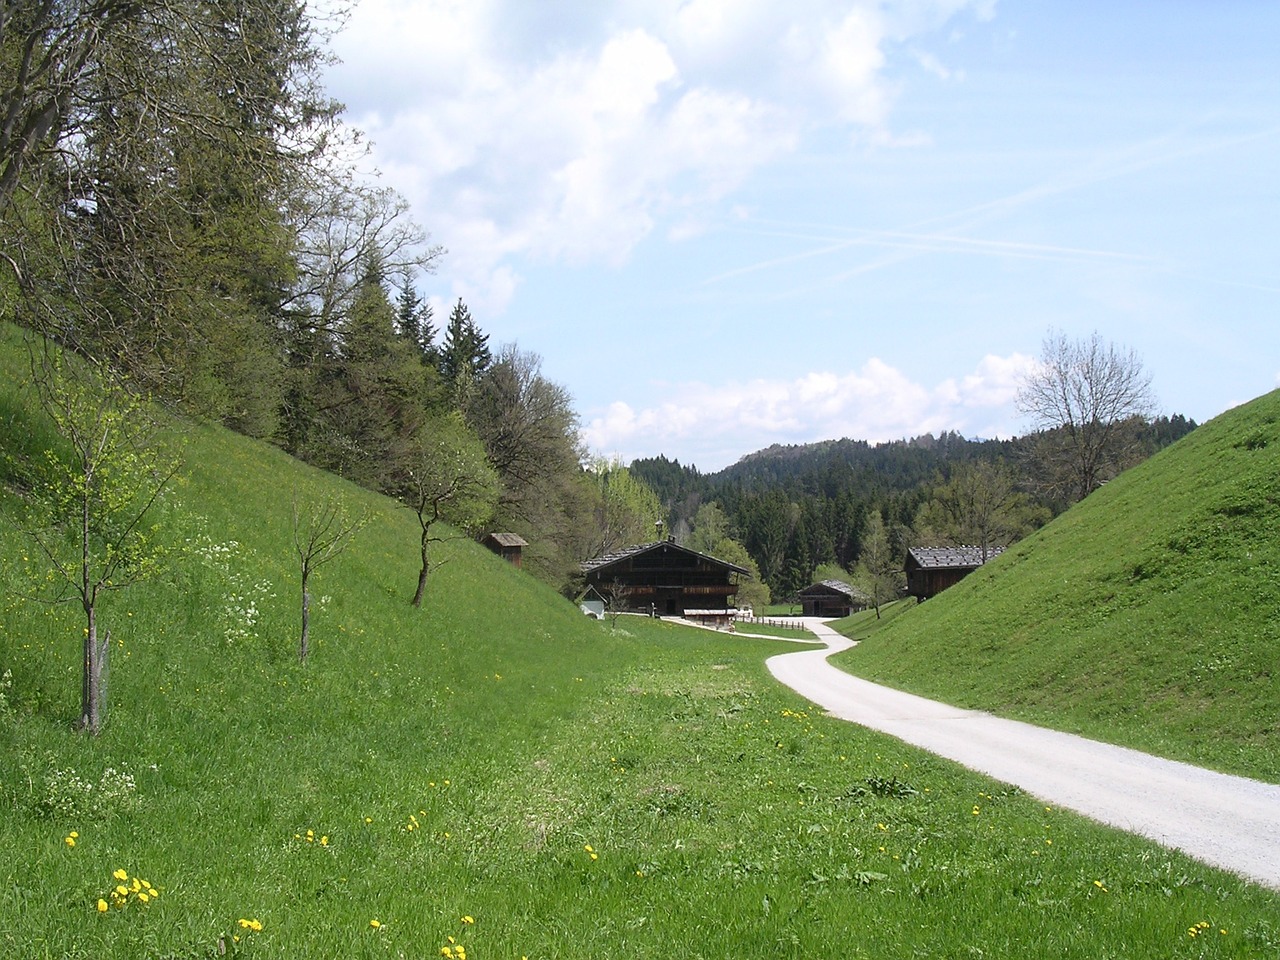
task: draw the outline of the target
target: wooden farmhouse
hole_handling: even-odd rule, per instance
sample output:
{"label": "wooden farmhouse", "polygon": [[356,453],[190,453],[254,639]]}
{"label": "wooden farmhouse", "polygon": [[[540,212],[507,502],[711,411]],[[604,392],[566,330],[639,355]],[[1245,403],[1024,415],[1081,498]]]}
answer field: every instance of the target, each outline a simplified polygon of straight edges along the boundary
{"label": "wooden farmhouse", "polygon": [[839,618],[847,617],[853,612],[865,609],[871,605],[871,600],[860,590],[840,580],[826,580],[812,584],[799,592],[798,597],[803,607],[803,615],[808,617]]}
{"label": "wooden farmhouse", "polygon": [[952,547],[917,547],[909,551],[904,564],[908,584],[906,592],[921,601],[933,596],[958,582],[987,561],[1002,552],[1004,548],[998,547],[984,549],[976,546],[956,546]]}
{"label": "wooden farmhouse", "polygon": [[680,546],[672,539],[631,547],[585,562],[582,567],[587,585],[606,597],[619,609],[668,616],[687,617],[717,623],[726,622],[732,617],[739,578],[750,575],[747,569]]}
{"label": "wooden farmhouse", "polygon": [[513,533],[490,533],[485,537],[484,544],[491,550],[499,555],[518,568],[522,566],[522,547],[529,545],[522,537]]}

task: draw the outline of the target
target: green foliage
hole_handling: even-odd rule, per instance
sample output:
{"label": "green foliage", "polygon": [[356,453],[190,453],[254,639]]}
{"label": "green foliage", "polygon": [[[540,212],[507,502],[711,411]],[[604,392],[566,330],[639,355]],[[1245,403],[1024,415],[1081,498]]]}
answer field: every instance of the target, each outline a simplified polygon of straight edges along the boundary
{"label": "green foliage", "polygon": [[482,332],[472,317],[468,308],[459,297],[450,314],[439,353],[439,370],[445,382],[453,393],[455,406],[459,409],[466,409],[470,402],[476,381],[487,371],[492,361],[492,355],[488,345],[488,335]]}
{"label": "green foliage", "polygon": [[726,562],[740,566],[750,571],[748,576],[739,580],[736,602],[739,608],[748,607],[762,615],[771,602],[769,586],[762,580],[757,564],[743,545],[728,535],[728,524],[723,512],[715,503],[708,503],[701,506],[695,517],[692,531],[684,544],[688,548]]}
{"label": "green foliage", "polygon": [[453,530],[474,534],[492,515],[499,493],[499,479],[486,457],[480,441],[456,412],[438,418],[420,431],[404,460],[403,475],[398,487],[400,501],[413,512],[418,521],[420,570],[411,605],[417,607],[421,605],[431,564],[430,546],[456,536]]}
{"label": "green foliage", "polygon": [[593,510],[592,539],[589,556],[599,556],[622,547],[637,545],[653,541],[662,515],[662,507],[653,491],[634,477],[622,463],[598,457],[588,471],[588,480],[593,486]]}
{"label": "green foliage", "polygon": [[922,545],[971,545],[980,547],[987,556],[996,548],[1003,547],[1024,537],[1050,519],[1049,509],[1034,504],[1024,492],[1018,489],[1019,477],[1009,465],[1002,461],[978,461],[956,464],[948,480],[936,489],[932,499],[921,508],[913,524],[916,541]]}
{"label": "green foliage", "polygon": [[72,370],[61,353],[30,341],[32,382],[41,410],[61,443],[42,452],[42,458],[25,461],[29,493],[26,512],[20,523],[46,570],[32,585],[33,592],[49,603],[76,602],[84,614],[81,729],[97,735],[105,718],[107,656],[110,651],[110,632],[100,635],[99,606],[102,595],[148,578],[159,569],[167,550],[153,511],[177,469],[177,461],[155,443],[156,427],[148,404],[98,367],[80,362]]}
{"label": "green foliage", "polygon": [[[78,706],[66,675],[77,659],[58,638],[70,623],[59,608],[36,607],[0,591],[0,673],[11,670],[13,725],[0,730],[0,863],[11,865],[0,888],[0,950],[5,956],[140,957],[280,956],[294,958],[433,956],[462,944],[470,957],[668,957],[675,948],[709,957],[977,955],[1004,957],[1257,956],[1275,952],[1277,896],[1154,845],[1095,825],[890,739],[816,713],[768,677],[763,659],[794,646],[622,617],[616,630],[588,620],[552,591],[466,539],[443,542],[433,587],[417,615],[404,604],[403,584],[415,573],[413,516],[372,494],[218,428],[188,424],[182,526],[220,550],[190,551],[166,573],[113,598],[116,702],[111,725],[92,743],[67,733]],[[310,483],[372,522],[324,572],[324,608],[305,667],[294,654],[296,557],[291,547],[292,489]],[[99,785],[110,768],[134,778],[130,799],[82,819],[44,812],[37,798],[57,770]],[[252,631],[233,639],[223,632],[231,568],[247,583],[267,582]],[[0,584],[11,588],[21,546],[0,537]],[[0,511],[13,511],[20,497],[3,487]]]}
{"label": "green foliage", "polygon": [[1069,729],[1167,756],[1268,780],[1280,780],[1280,694],[1274,666],[1280,643],[1280,543],[1274,535],[1280,520],[1280,393],[1272,393],[1226,413],[1100,489],[1034,535],[838,659],[853,672],[931,697]]}
{"label": "green foliage", "polygon": [[905,583],[901,559],[893,548],[883,521],[878,513],[873,511],[870,515],[864,536],[861,557],[854,574],[854,584],[870,596],[877,618],[883,605],[898,598]]}

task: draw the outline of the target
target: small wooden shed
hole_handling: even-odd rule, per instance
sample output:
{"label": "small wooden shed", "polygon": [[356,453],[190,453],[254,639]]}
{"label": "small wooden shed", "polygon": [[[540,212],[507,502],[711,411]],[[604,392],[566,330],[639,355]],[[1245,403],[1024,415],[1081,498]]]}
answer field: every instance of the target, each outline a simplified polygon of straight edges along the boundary
{"label": "small wooden shed", "polygon": [[499,555],[518,568],[522,566],[522,548],[528,545],[527,541],[515,533],[491,533],[486,536],[484,543],[488,548]]}
{"label": "small wooden shed", "polygon": [[804,617],[842,618],[871,605],[871,600],[860,590],[843,581],[837,580],[826,580],[812,584],[799,592],[798,597],[802,605]]}
{"label": "small wooden shed", "polygon": [[987,561],[1003,552],[1003,547],[982,548],[977,546],[950,546],[946,547],[917,547],[909,551],[904,564],[908,585],[908,593],[921,601],[933,596],[958,582]]}

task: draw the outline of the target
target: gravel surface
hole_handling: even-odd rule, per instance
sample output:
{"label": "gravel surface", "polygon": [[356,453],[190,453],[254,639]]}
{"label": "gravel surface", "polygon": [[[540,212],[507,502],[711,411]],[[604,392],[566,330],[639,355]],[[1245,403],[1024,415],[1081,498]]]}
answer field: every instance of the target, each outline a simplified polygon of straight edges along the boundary
{"label": "gravel surface", "polygon": [[834,716],[874,729],[1016,786],[1056,806],[1072,809],[1093,819],[1138,834],[1265,885],[1280,889],[1280,786],[1219,773],[977,711],[959,709],[855,678],[829,664],[826,657],[853,644],[817,619],[805,621],[828,648],[780,655],[766,662],[775,677]]}

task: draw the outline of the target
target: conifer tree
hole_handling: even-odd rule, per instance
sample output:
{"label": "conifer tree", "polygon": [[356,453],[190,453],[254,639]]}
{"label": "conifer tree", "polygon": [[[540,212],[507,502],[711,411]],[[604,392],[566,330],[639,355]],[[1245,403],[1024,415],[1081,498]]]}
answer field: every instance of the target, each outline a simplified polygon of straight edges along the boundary
{"label": "conifer tree", "polygon": [[437,332],[433,322],[434,314],[432,306],[421,298],[414,285],[412,271],[406,267],[401,272],[400,284],[396,304],[398,335],[416,346],[423,362],[433,367],[439,367],[439,351],[434,341]]}
{"label": "conifer tree", "polygon": [[465,303],[459,298],[451,312],[440,353],[440,372],[446,383],[453,390],[458,407],[463,408],[475,381],[486,372],[492,361],[487,334],[483,334],[475,323]]}

